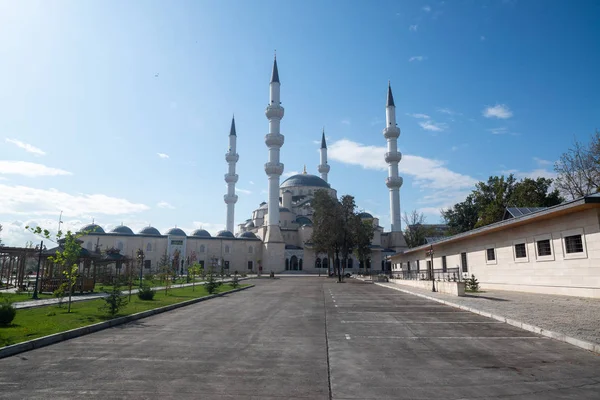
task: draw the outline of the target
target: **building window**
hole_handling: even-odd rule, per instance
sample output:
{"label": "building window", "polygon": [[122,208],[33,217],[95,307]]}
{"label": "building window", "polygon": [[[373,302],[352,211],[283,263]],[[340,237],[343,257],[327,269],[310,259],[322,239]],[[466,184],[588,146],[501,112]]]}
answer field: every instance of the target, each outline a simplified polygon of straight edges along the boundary
{"label": "building window", "polygon": [[147,269],[151,269],[151,260],[144,260],[144,268]]}
{"label": "building window", "polygon": [[248,253],[251,254],[253,253],[253,248],[251,245],[248,249]]}
{"label": "building window", "polygon": [[86,246],[87,250],[92,251],[92,242],[90,241],[88,241]]}
{"label": "building window", "polygon": [[117,246],[118,250],[123,251],[124,246],[123,243],[124,242],[118,242]]}
{"label": "building window", "polygon": [[407,261],[407,271],[410,272],[411,270],[411,266],[410,261]]}
{"label": "building window", "polygon": [[148,243],[146,247],[146,251],[149,252],[153,251],[152,250],[152,246],[151,243]]}
{"label": "building window", "polygon": [[568,236],[564,237],[565,245],[565,250],[567,254],[578,253],[583,253],[584,251],[582,237],[582,235],[571,235],[573,236]]}
{"label": "building window", "polygon": [[420,260],[416,260],[416,268],[417,272],[420,272]]}
{"label": "building window", "polygon": [[315,261],[315,268],[321,268],[321,259],[319,258],[318,257]]}
{"label": "building window", "polygon": [[229,245],[226,245],[225,248],[225,254],[229,254],[230,253],[230,249]]}
{"label": "building window", "polygon": [[461,255],[461,260],[462,272],[468,272],[467,255],[467,253],[466,252],[462,252]]}
{"label": "building window", "polygon": [[545,256],[551,256],[552,254],[551,246],[550,241],[549,239],[545,239],[536,242],[538,254],[538,256],[542,257]]}
{"label": "building window", "polygon": [[427,260],[427,268],[429,272],[431,269],[431,261],[429,260]]}
{"label": "building window", "polygon": [[487,248],[486,251],[487,261],[496,261],[495,252],[494,248]]}
{"label": "building window", "polygon": [[254,269],[253,268],[253,261],[248,261],[248,265],[247,269],[250,270]]}
{"label": "building window", "polygon": [[200,254],[201,253],[205,253],[205,245],[201,245],[199,249]]}
{"label": "building window", "polygon": [[444,273],[447,272],[447,260],[445,255],[443,256],[442,257],[442,270]]}
{"label": "building window", "polygon": [[517,243],[519,244],[515,244],[515,257],[518,258],[526,258],[527,256],[526,246],[525,243]]}
{"label": "building window", "polygon": [[353,268],[353,259],[351,258],[349,258],[347,262],[347,268],[351,268],[349,269]]}

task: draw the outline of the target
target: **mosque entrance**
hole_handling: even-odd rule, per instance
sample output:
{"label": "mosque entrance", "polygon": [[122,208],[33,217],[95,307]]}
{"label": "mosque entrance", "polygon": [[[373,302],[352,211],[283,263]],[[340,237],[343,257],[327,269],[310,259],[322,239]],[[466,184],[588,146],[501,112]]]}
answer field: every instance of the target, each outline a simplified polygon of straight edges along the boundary
{"label": "mosque entrance", "polygon": [[290,270],[294,270],[295,271],[299,270],[299,264],[297,256],[293,255],[290,259]]}

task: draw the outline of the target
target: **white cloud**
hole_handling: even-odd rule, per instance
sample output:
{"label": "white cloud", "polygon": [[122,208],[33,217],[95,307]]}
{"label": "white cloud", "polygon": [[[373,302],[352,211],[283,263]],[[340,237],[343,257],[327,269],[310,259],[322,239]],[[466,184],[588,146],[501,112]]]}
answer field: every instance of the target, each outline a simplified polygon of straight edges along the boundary
{"label": "white cloud", "polygon": [[249,184],[254,185],[255,183],[253,181],[249,181]]}
{"label": "white cloud", "polygon": [[46,166],[42,164],[20,161],[14,161],[0,160],[0,174],[8,174],[21,175],[31,177],[48,176],[69,175],[73,173],[60,169]]}
{"label": "white cloud", "polygon": [[64,216],[78,217],[89,216],[94,216],[98,214],[111,215],[124,215],[149,210],[148,206],[138,203],[133,203],[125,199],[113,197],[102,194],[71,194],[52,189],[40,189],[22,186],[11,186],[0,183],[0,214],[7,214],[33,216],[58,214],[62,210]]}
{"label": "white cloud", "polygon": [[175,207],[169,203],[165,201],[161,201],[156,205],[160,208],[173,209],[175,209]]}
{"label": "white cloud", "polygon": [[221,223],[207,222],[193,221],[191,227],[180,227],[188,234],[197,229],[202,229],[207,230],[213,237],[220,231],[226,229],[226,225]]}
{"label": "white cloud", "polygon": [[419,122],[419,124],[423,129],[437,132],[446,130],[448,127],[448,125],[444,123],[437,123],[433,121],[429,120],[425,121],[423,121]]}
{"label": "white cloud", "polygon": [[553,162],[548,160],[542,159],[537,157],[533,157],[533,160],[540,166],[544,166],[553,165]]}
{"label": "white cloud", "polygon": [[507,134],[508,132],[508,128],[506,127],[500,127],[498,128],[492,128],[488,129],[489,132],[495,135]]}
{"label": "white cloud", "polygon": [[426,58],[423,56],[413,56],[409,58],[409,62],[418,61],[422,61]]}
{"label": "white cloud", "polygon": [[45,152],[40,149],[29,144],[23,142],[16,139],[11,139],[7,138],[4,140],[8,143],[14,144],[18,147],[23,149],[28,152],[33,154],[42,156],[46,154]]}
{"label": "white cloud", "polygon": [[515,169],[504,170],[500,172],[505,175],[513,174],[517,179],[521,179],[528,178],[535,179],[539,177],[549,178],[550,179],[554,179],[557,177],[557,173],[543,168],[538,168],[531,171],[522,171]]}
{"label": "white cloud", "polygon": [[425,114],[420,113],[417,113],[413,114],[408,114],[406,115],[411,116],[415,118],[422,119],[430,119],[430,116]]}
{"label": "white cloud", "polygon": [[462,115],[462,114],[452,110],[448,108],[437,108],[437,110],[438,112],[450,115]]}
{"label": "white cloud", "polygon": [[[42,238],[25,229],[26,225],[34,228],[38,226],[44,229],[49,229],[53,238],[58,228],[58,212],[55,218],[40,218],[25,220],[21,220],[1,221],[0,223],[3,227],[1,238],[3,243],[8,246],[23,246],[28,242],[33,242],[34,245],[39,244]],[[61,230],[65,232],[69,231],[76,232],[84,225],[90,222],[84,222],[78,219],[72,220],[68,220],[62,219]],[[54,243],[44,238],[44,245],[48,248],[56,247]]]}
{"label": "white cloud", "polygon": [[422,7],[422,10],[426,12],[430,12],[431,11],[431,7],[429,5],[425,5],[427,6]]}
{"label": "white cloud", "polygon": [[489,106],[484,109],[482,113],[484,117],[489,118],[493,118],[506,119],[511,118],[513,114],[509,107],[503,104],[498,104],[494,106]]}
{"label": "white cloud", "polygon": [[374,117],[371,122],[371,126],[379,125],[384,124],[384,120],[379,117]]}
{"label": "white cloud", "polygon": [[341,124],[347,125],[351,125],[351,121],[349,119],[345,119],[341,121]]}
{"label": "white cloud", "polygon": [[284,172],[282,175],[283,178],[287,178],[292,176],[295,175],[300,174],[300,172],[296,171],[290,171],[288,172]]}
{"label": "white cloud", "polygon": [[164,153],[158,153],[156,154],[160,157],[158,158],[164,159],[168,159],[169,157],[169,155]]}
{"label": "white cloud", "polygon": [[238,192],[244,194],[252,194],[252,191],[236,187],[235,189],[236,193]]}
{"label": "white cloud", "polygon": [[418,25],[416,24],[414,25],[410,25],[409,27],[409,31],[413,31],[416,32],[418,28]]}

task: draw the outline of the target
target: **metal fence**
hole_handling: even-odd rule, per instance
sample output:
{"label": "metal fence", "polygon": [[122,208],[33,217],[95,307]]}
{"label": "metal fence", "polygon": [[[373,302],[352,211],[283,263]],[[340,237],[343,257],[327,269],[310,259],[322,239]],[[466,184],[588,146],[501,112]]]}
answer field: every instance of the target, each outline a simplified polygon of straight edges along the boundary
{"label": "metal fence", "polygon": [[[433,269],[433,276],[436,281],[462,281],[463,279],[462,275],[460,272],[460,268],[456,268],[438,269]],[[427,270],[413,271],[393,271],[393,277],[397,279],[412,280],[431,280],[431,271],[426,269]]]}

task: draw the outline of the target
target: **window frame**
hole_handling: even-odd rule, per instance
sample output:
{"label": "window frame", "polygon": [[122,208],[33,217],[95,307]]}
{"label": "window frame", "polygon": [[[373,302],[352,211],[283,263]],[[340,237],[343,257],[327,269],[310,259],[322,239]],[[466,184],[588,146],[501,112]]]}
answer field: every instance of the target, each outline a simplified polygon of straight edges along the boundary
{"label": "window frame", "polygon": [[[586,242],[584,228],[577,228],[561,232],[561,242],[563,253],[564,259],[581,259],[588,258]],[[580,235],[581,237],[583,252],[573,253],[567,253],[566,248],[566,242],[565,237],[576,236]]]}
{"label": "window frame", "polygon": [[[520,239],[517,239],[512,242],[513,259],[515,263],[525,263],[529,262],[529,255],[530,253],[527,240],[524,238]],[[525,246],[525,257],[517,257],[516,250],[516,246],[522,244]]]}
{"label": "window frame", "polygon": [[448,256],[445,255],[441,256],[442,262],[442,271],[443,273],[447,273],[447,257]]}
{"label": "window frame", "polygon": [[[469,273],[469,266],[468,257],[468,253],[466,250],[460,252],[460,273]],[[463,254],[465,255],[464,259],[464,263],[463,260]]]}
{"label": "window frame", "polygon": [[[537,262],[551,261],[555,261],[555,250],[553,244],[553,239],[551,234],[545,234],[547,235],[542,235],[534,237],[534,247],[536,259]],[[551,255],[541,256],[539,255],[538,246],[538,242],[548,240],[549,240]]]}
{"label": "window frame", "polygon": [[[497,253],[495,247],[491,246],[487,246],[485,249],[485,256],[486,264],[489,265],[496,265],[497,263]],[[489,254],[489,250],[492,250],[494,258],[495,259],[491,260],[488,258]]]}

